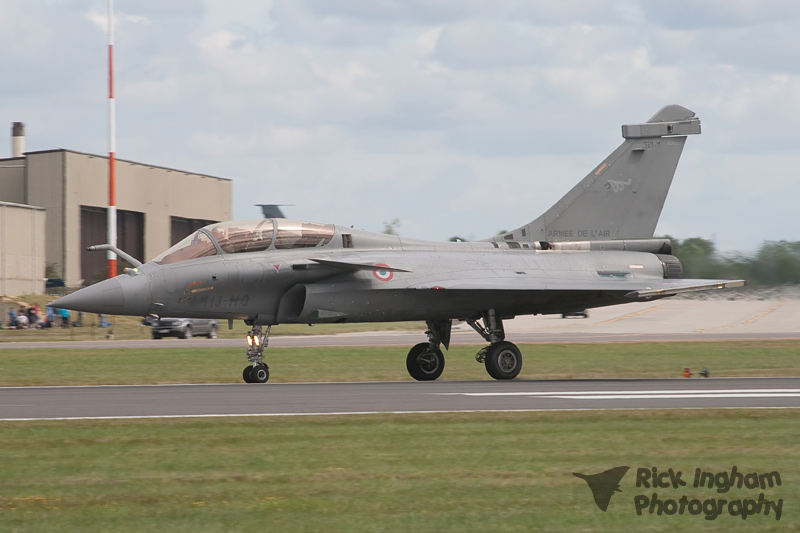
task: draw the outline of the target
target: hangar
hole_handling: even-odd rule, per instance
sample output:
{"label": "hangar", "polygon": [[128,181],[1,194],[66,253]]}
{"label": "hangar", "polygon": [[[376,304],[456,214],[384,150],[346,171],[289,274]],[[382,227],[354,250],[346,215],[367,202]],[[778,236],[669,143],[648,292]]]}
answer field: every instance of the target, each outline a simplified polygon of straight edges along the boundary
{"label": "hangar", "polygon": [[[106,278],[106,254],[102,252],[86,252],[87,245],[106,243],[106,208],[108,200],[108,157],[64,149],[25,152],[24,125],[15,122],[12,127],[12,157],[0,160],[0,202],[7,204],[0,213],[0,221],[0,284],[11,263],[19,266],[15,271],[15,277],[28,277],[0,287],[0,294],[24,290],[23,294],[44,292],[45,268],[49,277],[61,277],[69,288],[89,284]],[[231,219],[232,183],[229,179],[120,159],[115,159],[118,247],[143,261],[150,259],[203,225]],[[43,247],[30,246],[19,254],[11,247],[12,243],[43,243]],[[44,262],[36,255],[44,249]],[[128,265],[120,259],[118,269]]]}
{"label": "hangar", "polygon": [[[43,284],[42,278],[45,271],[45,254],[44,233],[46,212],[43,208],[0,201],[0,295],[18,295],[39,293]],[[37,277],[31,274],[36,273],[43,273]]]}

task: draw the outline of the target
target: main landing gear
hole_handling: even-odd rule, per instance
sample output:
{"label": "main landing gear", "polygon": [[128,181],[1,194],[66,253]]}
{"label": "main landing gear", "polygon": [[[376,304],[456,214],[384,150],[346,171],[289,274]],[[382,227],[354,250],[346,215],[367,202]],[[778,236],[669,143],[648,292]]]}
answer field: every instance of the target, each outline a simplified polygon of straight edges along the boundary
{"label": "main landing gear", "polygon": [[269,368],[263,360],[263,352],[267,345],[271,326],[267,326],[265,333],[260,325],[254,325],[247,335],[247,341],[248,345],[247,354],[247,358],[252,364],[244,368],[243,373],[243,378],[246,383],[264,383],[268,381],[269,377]]}
{"label": "main landing gear", "polygon": [[486,370],[493,379],[501,380],[514,379],[522,369],[522,359],[521,352],[515,344],[504,340],[505,336],[502,320],[496,317],[494,309],[490,309],[482,315],[483,325],[473,319],[466,320],[468,324],[491,345],[482,349],[476,354],[476,360],[480,363],[484,363]]}
{"label": "main landing gear", "polygon": [[[477,361],[485,365],[486,370],[492,378],[499,380],[514,379],[522,369],[522,354],[516,345],[506,340],[501,318],[496,317],[495,310],[491,309],[482,314],[479,319],[470,319],[466,322],[488,342],[489,346],[481,349],[476,356]],[[446,360],[440,347],[449,348],[452,320],[432,320],[426,322],[428,341],[416,345],[409,351],[406,362],[408,373],[415,379],[421,381],[435,380],[442,374]],[[242,375],[246,383],[266,383],[269,378],[269,369],[263,359],[263,353],[268,344],[271,325],[264,331],[261,325],[253,325],[247,336],[247,358],[251,364],[244,368]]]}
{"label": "main landing gear", "polygon": [[[514,379],[522,369],[522,356],[518,346],[505,340],[505,335],[501,319],[496,317],[495,311],[492,309],[485,312],[480,319],[470,319],[466,322],[491,345],[477,352],[476,360],[485,365],[486,370],[492,378],[499,380]],[[452,321],[448,320],[428,321],[428,342],[415,345],[409,352],[407,358],[407,369],[412,378],[420,381],[435,380],[440,376],[444,368],[444,357],[439,345],[443,345],[446,350],[449,346]]]}

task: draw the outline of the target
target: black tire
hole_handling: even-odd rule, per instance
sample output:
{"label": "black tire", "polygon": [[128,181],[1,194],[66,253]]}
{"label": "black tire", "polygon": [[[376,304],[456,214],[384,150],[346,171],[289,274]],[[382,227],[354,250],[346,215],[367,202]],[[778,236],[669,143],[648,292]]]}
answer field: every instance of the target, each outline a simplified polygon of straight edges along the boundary
{"label": "black tire", "polygon": [[499,380],[506,380],[515,378],[521,370],[522,366],[522,356],[520,351],[516,345],[510,342],[504,341],[490,346],[486,354],[485,365],[487,371],[492,378]]}
{"label": "black tire", "polygon": [[266,383],[269,378],[269,371],[267,365],[259,364],[252,368],[250,377],[252,383]]}
{"label": "black tire", "polygon": [[156,340],[161,339],[162,337],[161,335],[156,333],[152,333],[152,338]]}
{"label": "black tire", "polygon": [[193,335],[192,329],[191,326],[187,326],[185,331],[181,337],[183,339],[192,339]]}
{"label": "black tire", "polygon": [[407,369],[411,377],[419,381],[424,381],[435,380],[442,374],[445,364],[445,360],[442,351],[438,347],[432,351],[429,343],[420,343],[411,348],[407,357]]}
{"label": "black tire", "polygon": [[252,383],[252,369],[253,367],[249,365],[249,366],[245,367],[242,374],[243,380],[247,383]]}
{"label": "black tire", "polygon": [[216,339],[217,337],[217,327],[213,325],[212,325],[209,332],[208,337],[210,339]]}

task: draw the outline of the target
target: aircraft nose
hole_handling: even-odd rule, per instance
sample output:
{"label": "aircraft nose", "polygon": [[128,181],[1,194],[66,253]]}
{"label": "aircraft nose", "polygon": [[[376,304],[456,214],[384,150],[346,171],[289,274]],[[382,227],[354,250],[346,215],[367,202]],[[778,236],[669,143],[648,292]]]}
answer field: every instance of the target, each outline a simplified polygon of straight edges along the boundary
{"label": "aircraft nose", "polygon": [[53,301],[50,305],[56,308],[64,308],[79,311],[102,314],[131,315],[147,315],[150,302],[150,290],[149,283],[144,275],[133,276],[121,275],[95,284]]}

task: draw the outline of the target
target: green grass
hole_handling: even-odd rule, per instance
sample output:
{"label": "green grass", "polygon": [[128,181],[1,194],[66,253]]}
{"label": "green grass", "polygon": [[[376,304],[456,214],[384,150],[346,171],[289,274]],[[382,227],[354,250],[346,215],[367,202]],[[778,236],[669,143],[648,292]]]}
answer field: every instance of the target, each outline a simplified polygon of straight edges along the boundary
{"label": "green grass", "polygon": [[[795,410],[654,410],[628,411],[390,415],[163,420],[0,422],[0,531],[533,531],[719,531],[740,530],[793,531],[800,527],[800,414]],[[696,371],[707,365],[714,376],[800,376],[800,341],[765,342],[652,343],[521,346],[526,360],[521,379],[678,377],[686,365]],[[43,348],[0,351],[0,386],[217,382],[240,382],[245,349],[132,349],[50,350]],[[783,486],[767,490],[767,498],[784,499],[783,518],[756,516],[745,521],[725,514],[710,522],[699,516],[636,516],[632,497],[653,492],[634,485],[636,468],[674,468],[690,479],[695,467],[710,472],[729,472],[733,465],[746,472],[780,472]],[[269,348],[272,382],[406,380],[405,347],[367,348]],[[631,468],[605,514],[596,508],[586,483],[570,473],[597,473],[622,464]],[[456,347],[448,353],[444,380],[490,379],[473,357],[478,347]],[[757,498],[759,491],[735,490],[721,495],[709,489],[658,489],[660,498]]]}
{"label": "green grass", "polygon": [[[0,343],[21,342],[70,341],[103,340],[112,332],[114,340],[133,340],[152,339],[151,328],[140,325],[143,319],[136,317],[117,316],[108,318],[112,325],[108,328],[100,328],[96,315],[88,315],[85,319],[82,327],[12,330],[0,328]],[[271,329],[271,335],[319,335],[348,333],[366,331],[414,331],[423,332],[427,329],[425,324],[420,322],[394,322],[390,323],[317,324],[312,327],[306,324],[283,324],[275,326]],[[249,328],[242,320],[234,322],[234,328],[229,331],[227,321],[220,321],[219,338],[233,338],[244,339]]]}
{"label": "green grass", "polygon": [[[797,529],[800,498],[800,419],[794,410],[658,411],[354,416],[138,421],[0,422],[0,449],[4,474],[0,478],[0,528],[4,531],[443,531],[715,531],[744,530],[787,531]],[[711,472],[729,471],[735,465],[744,472],[780,472],[782,486],[767,490],[767,498],[784,499],[782,518],[755,516],[746,521],[724,514],[709,522],[701,516],[636,516],[632,497],[653,492],[634,485],[636,467],[681,470],[690,482],[695,467]],[[570,473],[596,473],[622,464],[631,468],[605,514],[596,508],[586,483]],[[709,489],[658,489],[661,498],[756,498],[759,491],[734,489],[723,496]]]}
{"label": "green grass", "polygon": [[[521,345],[525,363],[519,379],[595,379],[680,377],[685,366],[696,372],[707,366],[713,377],[762,376],[800,376],[800,341],[738,342],[652,343],[542,345]],[[183,383],[241,383],[241,371],[246,363],[243,348],[206,348],[90,349],[86,350],[33,348],[23,350],[7,349],[0,351],[0,386]],[[381,381],[410,380],[404,365],[408,347],[323,347],[317,348],[269,348],[266,353],[271,372],[270,382],[355,381]],[[441,380],[489,380],[482,364],[475,363],[474,356],[480,346],[456,346],[446,353],[446,367]]]}

